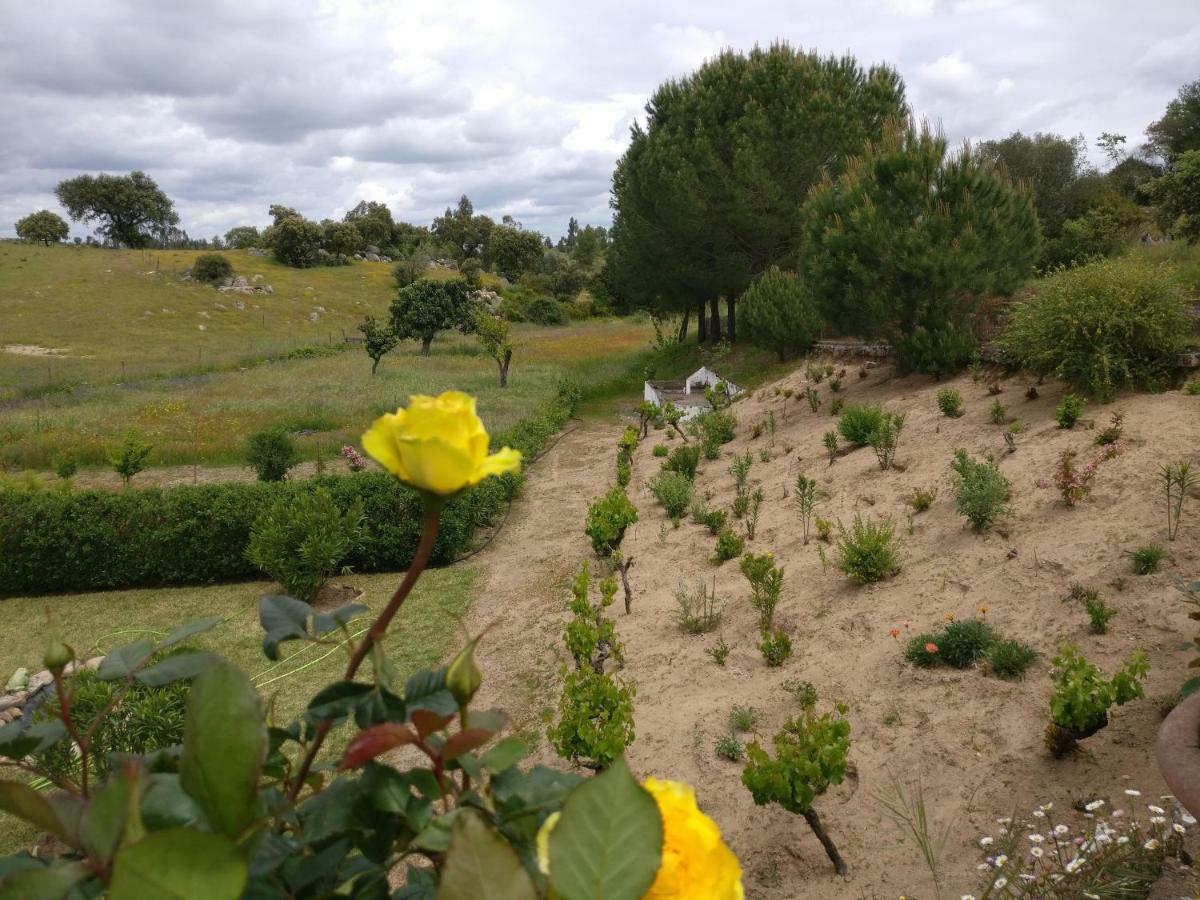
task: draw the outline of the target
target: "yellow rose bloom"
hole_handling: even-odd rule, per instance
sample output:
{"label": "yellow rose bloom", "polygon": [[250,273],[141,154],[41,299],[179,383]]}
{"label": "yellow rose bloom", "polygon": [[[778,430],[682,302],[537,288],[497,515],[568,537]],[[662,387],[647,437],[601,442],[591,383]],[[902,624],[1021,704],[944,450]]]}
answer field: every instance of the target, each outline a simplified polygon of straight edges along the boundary
{"label": "yellow rose bloom", "polygon": [[644,897],[648,900],[676,900],[681,897],[696,900],[743,900],[740,866],[736,857],[723,841],[716,823],[698,808],[692,787],[682,783],[655,779],[651,777],[643,785],[657,802],[663,823],[662,861],[654,882]]}
{"label": "yellow rose bloom", "polygon": [[493,454],[488,455],[489,437],[476,411],[476,399],[462,392],[448,391],[436,397],[412,395],[408,407],[380,417],[362,437],[363,448],[383,466],[402,481],[418,489],[441,496],[452,495],[491,476],[520,471],[521,453],[506,447]]}

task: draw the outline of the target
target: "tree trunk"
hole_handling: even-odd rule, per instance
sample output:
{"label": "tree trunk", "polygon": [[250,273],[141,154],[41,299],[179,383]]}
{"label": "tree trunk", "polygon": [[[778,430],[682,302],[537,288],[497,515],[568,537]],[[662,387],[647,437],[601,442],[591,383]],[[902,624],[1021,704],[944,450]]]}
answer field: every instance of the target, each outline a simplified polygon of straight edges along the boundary
{"label": "tree trunk", "polygon": [[712,343],[718,343],[722,337],[722,329],[719,305],[720,301],[719,297],[713,296],[710,301],[710,313],[711,319],[710,323],[709,336]]}
{"label": "tree trunk", "polygon": [[425,356],[429,356],[433,335],[427,335],[422,337],[421,355]]}
{"label": "tree trunk", "polygon": [[698,306],[697,327],[698,343],[702,344],[707,341],[708,323],[704,302],[700,301]]}
{"label": "tree trunk", "polygon": [[375,376],[377,371],[378,365],[380,364],[381,358],[377,357],[373,359],[373,363],[371,372],[372,376]]}
{"label": "tree trunk", "polygon": [[848,874],[848,869],[832,840],[824,828],[815,809],[811,808],[804,813],[805,819],[825,850],[838,875],[844,875]]}
{"label": "tree trunk", "polygon": [[510,366],[512,355],[512,350],[506,350],[502,360],[498,362],[499,370],[499,377],[500,387],[504,388],[507,387],[509,366]]}
{"label": "tree trunk", "polygon": [[736,342],[736,299],[731,297],[726,300],[727,306],[727,332],[730,343]]}
{"label": "tree trunk", "polygon": [[632,567],[634,560],[632,557],[622,558],[622,560],[617,566],[620,576],[624,592],[625,610],[626,614],[631,613],[632,597],[632,593],[628,577],[628,571]]}
{"label": "tree trunk", "polygon": [[677,342],[681,343],[686,340],[689,326],[691,312],[690,308],[685,308],[682,321],[679,330],[677,337]]}

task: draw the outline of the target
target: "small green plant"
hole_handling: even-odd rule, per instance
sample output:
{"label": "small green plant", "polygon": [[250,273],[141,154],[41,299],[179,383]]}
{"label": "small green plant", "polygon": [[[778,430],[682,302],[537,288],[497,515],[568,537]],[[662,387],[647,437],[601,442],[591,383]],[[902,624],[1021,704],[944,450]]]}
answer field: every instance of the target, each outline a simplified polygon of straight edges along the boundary
{"label": "small green plant", "polygon": [[748,450],[746,453],[734,457],[729,469],[735,480],[735,489],[743,489],[746,487],[749,473],[752,465],[752,457]]}
{"label": "small green plant", "polygon": [[191,274],[193,279],[205,283],[216,283],[232,276],[234,271],[232,263],[224,255],[213,253],[206,253],[198,255],[193,263]]}
{"label": "small green plant", "polygon": [[956,389],[947,387],[937,391],[936,398],[938,407],[944,416],[954,418],[961,417],[963,414],[961,393]]}
{"label": "small green plant", "polygon": [[721,531],[716,540],[714,555],[711,560],[718,565],[728,560],[740,556],[744,549],[744,539],[728,527]]}
{"label": "small green plant", "polygon": [[741,742],[735,734],[727,734],[719,738],[715,745],[715,753],[719,758],[733,762],[741,762],[745,756],[745,748]]}
{"label": "small green plant", "polygon": [[1200,476],[1193,472],[1189,463],[1185,462],[1163,464],[1160,468],[1160,480],[1163,485],[1166,502],[1169,540],[1174,540],[1178,532],[1184,499],[1191,490],[1200,485]]}
{"label": "small green plant", "polygon": [[809,385],[805,389],[804,394],[805,398],[809,405],[812,412],[818,412],[822,403],[818,393],[813,386]]}
{"label": "small green plant", "polygon": [[734,732],[753,732],[757,727],[760,716],[758,710],[749,706],[735,705],[732,709],[730,715],[730,729]]}
{"label": "small green plant", "polygon": [[914,788],[908,789],[893,777],[889,793],[876,793],[876,800],[905,836],[912,840],[930,872],[934,888],[934,900],[940,900],[942,895],[941,878],[941,861],[947,840],[951,833],[953,822],[940,827],[932,823],[926,804],[923,783],[918,779]]}
{"label": "small green plant", "polygon": [[987,657],[997,638],[990,625],[982,619],[952,620],[938,632],[919,634],[910,639],[905,651],[905,658],[912,664],[923,667],[945,665],[961,669],[969,668]]}
{"label": "small green plant", "polygon": [[547,731],[547,738],[558,754],[587,768],[602,770],[611,765],[634,740],[633,702],[636,692],[634,685],[606,673],[597,673],[588,667],[566,673],[556,721]]}
{"label": "small green plant", "polygon": [[801,473],[797,475],[793,495],[795,504],[801,518],[803,541],[805,545],[809,542],[810,526],[819,494],[816,480],[808,477]]}
{"label": "small green plant", "polygon": [[810,363],[806,367],[806,377],[811,381],[818,384],[822,382],[825,376],[825,371],[822,366]]}
{"label": "small green plant", "polygon": [[998,677],[1008,680],[1020,679],[1036,658],[1036,651],[1027,644],[1017,640],[999,640],[989,649],[987,659],[992,672]]}
{"label": "small green plant", "polygon": [[75,458],[68,454],[63,453],[55,456],[53,462],[56,474],[62,481],[67,482],[75,475],[78,469],[78,464]]}
{"label": "small green plant", "polygon": [[998,425],[1004,425],[1007,421],[1007,411],[1005,406],[998,400],[994,400],[990,408],[990,419],[993,424]]}
{"label": "small green plant", "polygon": [[740,568],[751,587],[751,604],[758,614],[760,629],[765,631],[773,627],[775,610],[781,598],[784,575],[784,570],[775,564],[774,554],[768,552],[761,554],[745,553],[740,562]]}
{"label": "small green plant", "polygon": [[828,454],[829,462],[831,466],[835,460],[839,450],[838,443],[838,432],[834,430],[826,431],[823,437],[823,444]]}
{"label": "small green plant", "polygon": [[829,410],[829,414],[832,416],[839,416],[844,408],[845,404],[844,398],[839,396],[831,399]]}
{"label": "small green plant", "polygon": [[839,419],[838,430],[842,436],[851,444],[855,446],[867,446],[870,442],[872,435],[882,426],[884,415],[882,408],[877,405],[848,404],[843,410]]}
{"label": "small green plant", "polygon": [[254,521],[246,551],[246,558],[281,585],[289,596],[310,604],[348,554],[358,546],[364,534],[364,512],[360,500],[343,512],[326,489],[319,488],[314,491],[279,498]]}
{"label": "small green plant", "polygon": [[760,487],[754,490],[750,495],[745,517],[745,525],[747,538],[752,541],[755,537],[761,509],[761,505],[765,497],[763,489]]}
{"label": "small green plant", "polygon": [[718,666],[724,667],[731,649],[723,637],[719,637],[716,643],[711,647],[707,648],[706,652]]}
{"label": "small green plant", "polygon": [[616,478],[617,484],[621,489],[629,486],[632,476],[632,465],[628,460],[618,455],[616,462]]}
{"label": "small green plant", "polygon": [[937,496],[937,488],[930,489],[919,488],[915,489],[908,502],[911,508],[917,513],[925,512],[931,507]]}
{"label": "small green plant", "polygon": [[803,816],[818,839],[838,874],[845,875],[848,869],[813,806],[814,801],[832,785],[840,784],[845,777],[851,740],[849,723],[840,707],[837,712],[818,715],[810,708],[787,722],[774,738],[775,756],[771,756],[755,741],[747,747],[748,761],[741,778],[757,805],[779,804],[786,811]]}
{"label": "small green plant", "polygon": [[675,592],[675,597],[677,605],[676,622],[683,631],[690,634],[702,634],[711,632],[720,625],[725,604],[715,593],[715,577],[710,591],[702,578],[698,579],[695,591],[689,589],[681,579],[678,583]]}
{"label": "small green plant", "polygon": [[1085,609],[1089,616],[1091,634],[1107,634],[1109,622],[1115,617],[1117,612],[1116,608],[1110,606],[1094,591],[1092,596],[1084,600]]}
{"label": "small green plant", "polygon": [[881,470],[886,471],[892,467],[899,438],[905,423],[905,416],[901,413],[885,412],[879,425],[870,437],[869,442],[875,453]]}
{"label": "small green plant", "polygon": [[124,486],[128,488],[134,476],[145,469],[148,458],[153,448],[150,444],[143,442],[133,431],[126,433],[121,445],[108,456],[109,463],[121,478]]}
{"label": "small green plant", "polygon": [[1115,444],[1120,440],[1123,434],[1124,416],[1121,412],[1112,412],[1110,419],[1110,424],[1099,432],[1094,440],[1096,444],[1102,446],[1107,446]]}
{"label": "small green plant", "polygon": [[1167,556],[1165,548],[1156,544],[1140,547],[1127,553],[1131,559],[1131,569],[1135,575],[1147,575],[1158,571],[1162,560]]}
{"label": "small green plant", "polygon": [[282,428],[271,428],[252,434],[247,441],[247,463],[256,473],[259,480],[266,482],[276,482],[284,480],[288,471],[300,461],[299,453],[290,434]]}
{"label": "small green plant", "polygon": [[1200,396],[1200,379],[1194,379],[1187,382],[1184,386],[1184,393],[1189,396]]}
{"label": "small green plant", "polygon": [[841,377],[835,376],[830,378],[829,385],[831,391],[835,393],[840,392],[842,385]]}
{"label": "small green plant", "polygon": [[1135,651],[1110,680],[1092,663],[1085,659],[1075,645],[1065,644],[1054,659],[1052,677],[1055,688],[1050,704],[1050,722],[1046,734],[1046,746],[1057,759],[1075,750],[1079,741],[1091,736],[1107,725],[1109,709],[1143,696],[1142,683],[1149,669],[1144,651]]}
{"label": "small green plant", "polygon": [[661,458],[668,456],[669,450],[665,444],[656,444],[652,449],[652,454],[654,457]]}
{"label": "small green plant", "polygon": [[662,471],[671,471],[680,473],[687,478],[689,482],[694,482],[700,457],[701,447],[694,445],[679,445],[672,450],[662,466]]}
{"label": "small green plant", "polygon": [[990,457],[982,461],[972,460],[964,449],[957,449],[950,467],[955,477],[956,510],[967,519],[973,529],[978,532],[986,530],[999,518],[1010,513],[1011,509],[1008,501],[1011,494],[1011,486],[1007,478],[1000,472],[995,460]]}
{"label": "small green plant", "polygon": [[692,482],[682,473],[672,471],[660,473],[649,481],[649,485],[651,492],[662,506],[669,518],[676,520],[680,519],[687,513],[692,497]]}
{"label": "small green plant", "polygon": [[593,501],[589,506],[586,519],[585,532],[590,539],[594,552],[602,558],[610,557],[619,548],[627,528],[638,521],[637,510],[621,486],[614,486],[604,495]]}
{"label": "small green plant", "polygon": [[1080,396],[1068,393],[1064,396],[1056,408],[1055,417],[1059,427],[1063,429],[1072,429],[1077,423],[1082,413],[1084,401]]}
{"label": "small green plant", "polygon": [[768,667],[780,667],[792,654],[793,650],[790,638],[782,628],[776,628],[772,630],[762,630],[760,636],[759,649]]}
{"label": "small green plant", "polygon": [[801,709],[810,710],[815,708],[818,698],[817,690],[811,682],[797,679],[787,679],[782,686],[783,690],[790,695]]}
{"label": "small green plant", "polygon": [[854,581],[860,584],[874,583],[892,576],[901,569],[894,533],[894,525],[890,519],[864,521],[860,514],[856,513],[852,526],[848,529],[839,523],[839,535],[837,543],[839,568]]}
{"label": "small green plant", "polygon": [[736,423],[735,417],[729,408],[704,412],[692,419],[688,426],[689,432],[698,438],[705,459],[714,460],[720,456],[720,446],[733,440]]}
{"label": "small green plant", "polygon": [[825,519],[820,516],[815,516],[814,521],[814,526],[817,532],[818,539],[827,544],[831,541],[834,524],[831,520]]}

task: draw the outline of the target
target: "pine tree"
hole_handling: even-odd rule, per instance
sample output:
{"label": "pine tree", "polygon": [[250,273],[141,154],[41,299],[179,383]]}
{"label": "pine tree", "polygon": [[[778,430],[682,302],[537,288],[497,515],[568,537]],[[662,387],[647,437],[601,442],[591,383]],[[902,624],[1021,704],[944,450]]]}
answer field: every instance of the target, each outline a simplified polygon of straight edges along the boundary
{"label": "pine tree", "polygon": [[777,352],[780,361],[810,348],[821,332],[823,322],[817,303],[803,281],[795,274],[772,268],[753,283],[742,296],[742,317],[747,336],[753,344]]}

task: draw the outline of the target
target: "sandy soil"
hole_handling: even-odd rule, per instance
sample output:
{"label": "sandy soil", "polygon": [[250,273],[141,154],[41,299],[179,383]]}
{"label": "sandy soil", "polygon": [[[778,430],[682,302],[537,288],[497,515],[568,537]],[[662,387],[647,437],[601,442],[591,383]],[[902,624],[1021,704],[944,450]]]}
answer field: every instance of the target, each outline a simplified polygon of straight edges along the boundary
{"label": "sandy soil", "polygon": [[[826,405],[815,415],[804,400],[800,371],[736,404],[739,434],[720,461],[702,462],[696,485],[726,507],[734,494],[728,456],[751,448],[755,456],[750,478],[767,493],[753,551],[773,550],[788,572],[777,620],[790,630],[796,652],[783,668],[769,669],[759,655],[748,586],[733,562],[712,566],[713,537],[688,521],[659,537],[664,517],[645,485],[661,462],[650,455],[660,431],[638,449],[631,494],[642,519],[626,537],[636,595],[632,616],[613,612],[629,659],[624,674],[637,682],[637,738],[628,755],[637,772],[690,781],[743,863],[748,897],[932,897],[932,886],[916,851],[884,815],[876,799],[894,777],[910,785],[921,778],[932,817],[953,826],[945,854],[945,897],[978,892],[976,837],[995,828],[994,819],[1052,801],[1060,808],[1135,785],[1149,797],[1166,791],[1153,761],[1153,736],[1161,716],[1155,702],[1185,680],[1188,655],[1176,649],[1195,629],[1172,586],[1171,573],[1200,578],[1200,503],[1193,497],[1163,573],[1131,576],[1125,551],[1152,542],[1167,544],[1157,470],[1162,462],[1196,458],[1200,435],[1200,400],[1176,394],[1130,396],[1084,411],[1088,420],[1072,431],[1058,430],[1052,417],[1063,389],[1045,384],[1037,401],[1024,400],[1027,380],[1006,380],[999,398],[1024,425],[1015,453],[1000,460],[1014,487],[1015,516],[989,535],[975,535],[954,512],[948,466],[954,447],[1003,454],[1003,429],[990,423],[985,385],[959,379],[966,412],[960,419],[944,418],[935,405],[937,385],[924,378],[895,378],[881,367],[860,382],[852,366],[842,392],[849,402],[875,401],[908,415],[897,458],[906,470],[881,472],[869,447],[827,464],[820,437],[833,426],[827,383],[818,387]],[[481,649],[485,703],[507,707],[519,729],[538,728],[557,701],[566,580],[591,553],[582,529],[587,503],[612,481],[616,438],[625,423],[615,420],[568,433],[540,462],[499,537],[475,561],[487,573],[466,624],[471,633],[491,627]],[[824,709],[837,698],[850,704],[853,776],[815,804],[852,869],[848,879],[837,878],[804,822],[776,808],[758,809],[740,783],[741,765],[716,759],[712,748],[736,703],[761,711],[760,734],[767,740],[795,707],[781,687],[788,678],[813,681]],[[1134,648],[1146,648],[1151,662],[1146,699],[1122,707],[1076,758],[1051,760],[1041,746],[1050,694],[1049,659],[1063,641],[1077,642],[1087,656],[1109,672]],[[855,514],[893,517],[902,546],[903,571],[885,584],[856,588],[831,565],[823,570],[816,540],[805,547],[789,492],[798,472],[816,476],[827,495],[819,514],[848,522]],[[1041,655],[1023,682],[1009,683],[978,672],[908,667],[888,629],[928,630],[953,615],[975,616],[980,606],[1001,634],[1030,642]],[[1126,414],[1124,454],[1102,465],[1090,500],[1072,510],[1036,481],[1051,477],[1060,450],[1074,447],[1085,461],[1095,455],[1094,435],[1116,409]],[[718,635],[686,636],[673,623],[675,585],[716,574],[718,593],[729,601],[720,635],[734,648],[723,670],[704,653]],[[1083,609],[1061,602],[1073,580],[1097,588],[1119,611],[1106,636],[1091,636]],[[906,499],[915,488],[936,486],[941,493],[931,510],[908,521]],[[751,425],[774,409],[778,434],[750,439]],[[543,739],[537,757],[554,761]],[[797,391],[790,400],[775,392],[775,386]],[[772,461],[760,462],[759,449],[772,449]]]}

